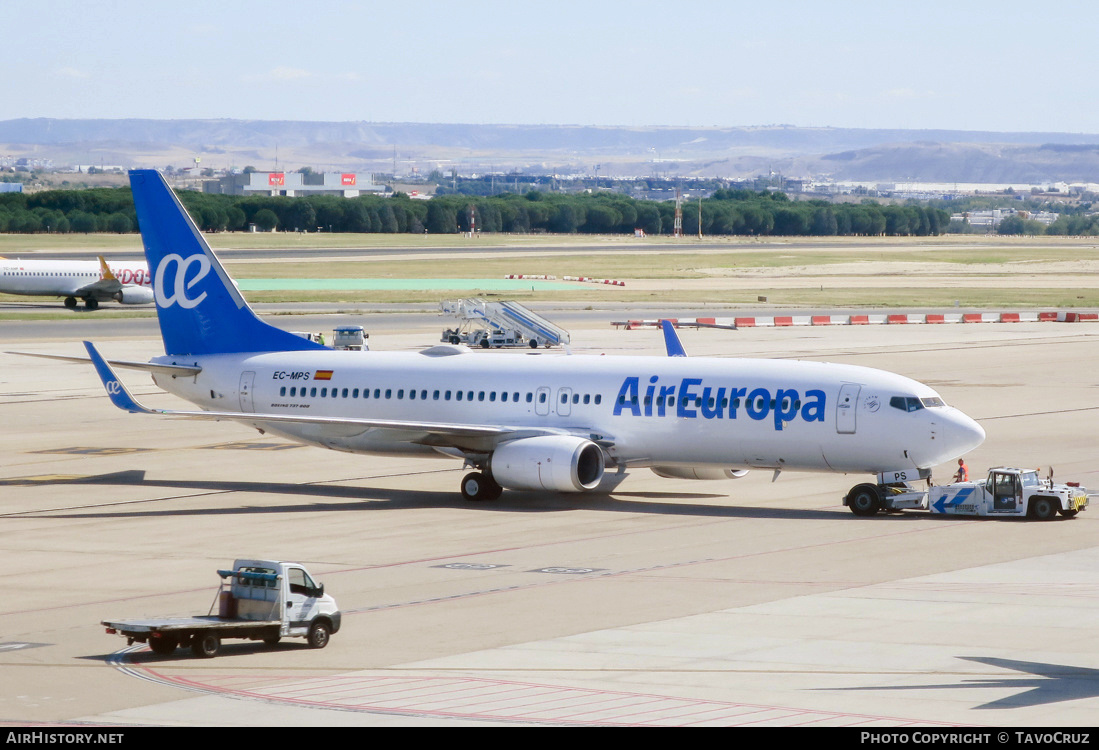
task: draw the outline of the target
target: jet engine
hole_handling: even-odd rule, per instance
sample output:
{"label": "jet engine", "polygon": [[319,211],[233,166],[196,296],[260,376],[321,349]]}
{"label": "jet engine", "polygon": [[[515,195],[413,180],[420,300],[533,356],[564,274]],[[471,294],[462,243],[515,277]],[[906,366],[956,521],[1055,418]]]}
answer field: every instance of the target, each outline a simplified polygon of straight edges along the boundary
{"label": "jet engine", "polygon": [[666,478],[672,478],[700,480],[740,479],[747,474],[749,470],[737,470],[712,467],[652,466],[652,471],[659,476]]}
{"label": "jet engine", "polygon": [[151,304],[154,300],[154,293],[152,289],[148,287],[138,286],[126,286],[118,292],[114,294],[114,298],[120,303],[129,305],[144,304]]}
{"label": "jet engine", "polygon": [[600,483],[606,466],[602,450],[590,440],[569,436],[540,436],[520,439],[502,444],[493,453],[490,464],[491,477],[502,487],[520,490],[547,490],[561,492],[581,492],[595,489]]}

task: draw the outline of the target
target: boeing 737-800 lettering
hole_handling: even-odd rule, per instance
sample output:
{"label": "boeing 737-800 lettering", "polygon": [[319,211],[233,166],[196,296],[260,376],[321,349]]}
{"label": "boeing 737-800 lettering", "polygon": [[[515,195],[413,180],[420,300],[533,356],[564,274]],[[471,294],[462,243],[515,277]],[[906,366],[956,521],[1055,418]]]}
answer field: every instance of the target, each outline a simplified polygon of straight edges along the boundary
{"label": "boeing 737-800 lettering", "polygon": [[292,440],[330,449],[368,454],[412,454],[459,459],[475,469],[462,480],[461,491],[469,499],[494,499],[503,489],[566,492],[610,491],[633,469],[648,467],[661,476],[697,479],[739,477],[752,467],[778,471],[869,472],[903,471],[927,476],[931,467],[956,458],[983,442],[983,429],[925,385],[898,374],[858,366],[781,360],[688,357],[670,325],[665,327],[668,356],[595,356],[534,352],[481,355],[458,345],[438,345],[419,352],[337,352],[267,324],[255,316],[179,201],[158,172],[138,169],[130,174],[166,355],[148,363],[120,362],[114,364],[148,371],[159,386],[199,406],[193,412],[149,409],[135,400],[91,342],[85,345],[115,405],[131,412],[216,420],[232,419]]}
{"label": "boeing 737-800 lettering", "polygon": [[145,263],[109,264],[100,256],[97,261],[25,260],[0,258],[0,292],[9,294],[63,297],[65,306],[71,309],[76,307],[80,298],[88,311],[96,310],[101,301],[114,300],[124,304],[149,304],[153,302],[152,278]]}

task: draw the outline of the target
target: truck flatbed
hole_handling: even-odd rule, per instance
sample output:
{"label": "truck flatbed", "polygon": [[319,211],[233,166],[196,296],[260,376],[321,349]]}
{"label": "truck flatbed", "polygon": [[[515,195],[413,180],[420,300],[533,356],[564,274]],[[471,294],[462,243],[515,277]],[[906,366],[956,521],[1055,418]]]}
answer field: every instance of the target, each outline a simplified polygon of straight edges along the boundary
{"label": "truck flatbed", "polygon": [[165,632],[215,628],[219,630],[244,629],[261,627],[280,626],[281,620],[245,620],[224,618],[217,616],[193,616],[189,617],[138,619],[112,621],[106,620],[100,623],[106,627],[111,628],[123,634],[132,633],[142,633]]}

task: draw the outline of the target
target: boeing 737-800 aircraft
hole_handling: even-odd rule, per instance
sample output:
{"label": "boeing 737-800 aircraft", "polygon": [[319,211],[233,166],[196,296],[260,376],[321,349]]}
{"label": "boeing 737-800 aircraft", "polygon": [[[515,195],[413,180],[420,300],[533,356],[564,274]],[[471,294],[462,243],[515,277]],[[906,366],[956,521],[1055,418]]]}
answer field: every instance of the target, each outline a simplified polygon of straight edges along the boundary
{"label": "boeing 737-800 aircraft", "polygon": [[92,343],[84,343],[115,405],[131,412],[216,420],[232,419],[295,441],[347,452],[448,457],[475,468],[461,482],[461,493],[468,499],[491,499],[505,489],[574,493],[613,489],[630,469],[648,467],[661,476],[695,479],[736,478],[752,467],[778,471],[867,472],[903,471],[927,477],[931,467],[956,458],[983,442],[983,429],[925,385],[897,374],[863,367],[813,362],[686,357],[672,327],[665,327],[669,356],[593,356],[536,352],[483,355],[457,345],[437,345],[419,352],[335,351],[262,322],[252,312],[174,193],[156,171],[138,170],[130,173],[166,354],[147,363],[112,363],[148,371],[159,386],[200,406],[198,411],[152,410],[136,402]]}
{"label": "boeing 737-800 aircraft", "polygon": [[0,292],[9,294],[64,297],[65,307],[76,308],[78,298],[84,301],[86,309],[90,311],[97,309],[100,301],[115,300],[123,304],[148,304],[153,303],[152,280],[145,263],[108,265],[102,256],[95,261],[25,260],[0,258]]}

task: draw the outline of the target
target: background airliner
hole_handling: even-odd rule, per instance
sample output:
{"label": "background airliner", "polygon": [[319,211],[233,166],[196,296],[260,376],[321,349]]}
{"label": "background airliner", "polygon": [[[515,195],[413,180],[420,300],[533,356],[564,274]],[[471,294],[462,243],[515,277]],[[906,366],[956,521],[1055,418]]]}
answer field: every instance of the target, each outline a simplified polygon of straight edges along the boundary
{"label": "background airliner", "polygon": [[230,419],[303,443],[349,452],[450,457],[476,469],[463,478],[460,491],[468,499],[493,499],[504,489],[564,492],[609,491],[633,468],[648,467],[661,476],[694,479],[738,477],[748,469],[876,473],[901,470],[927,477],[933,466],[956,458],[983,442],[984,430],[968,416],[946,404],[932,388],[903,376],[870,368],[826,363],[687,356],[670,326],[666,328],[668,356],[593,356],[535,352],[480,355],[463,346],[439,345],[418,352],[334,351],[262,322],[252,312],[174,193],[158,172],[138,169],[130,174],[166,355],[147,362],[112,363],[149,372],[159,386],[200,406],[195,411],[152,410],[136,402],[92,343],[84,343],[114,404],[131,412],[216,420]]}
{"label": "background airliner", "polygon": [[0,292],[9,294],[63,297],[65,306],[71,309],[77,307],[78,299],[82,299],[87,310],[97,310],[100,301],[114,300],[124,304],[148,304],[153,303],[152,280],[145,263],[109,264],[100,256],[97,261],[25,260],[0,258]]}

